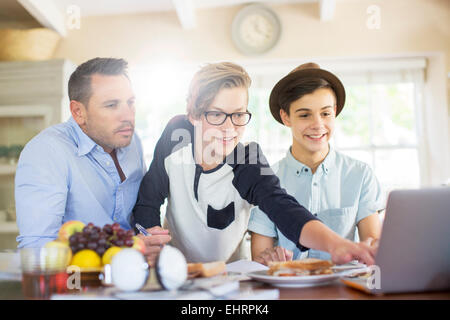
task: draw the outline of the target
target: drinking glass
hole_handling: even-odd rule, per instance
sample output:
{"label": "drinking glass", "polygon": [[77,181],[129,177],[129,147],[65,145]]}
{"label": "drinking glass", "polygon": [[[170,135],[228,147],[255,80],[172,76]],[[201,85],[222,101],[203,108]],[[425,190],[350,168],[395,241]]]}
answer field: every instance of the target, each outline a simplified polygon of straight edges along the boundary
{"label": "drinking glass", "polygon": [[68,262],[69,249],[60,247],[53,247],[49,248],[24,248],[20,250],[22,277],[22,288],[25,299],[49,299],[52,294],[57,293],[63,293],[67,292],[67,281],[68,275],[66,271],[67,262]]}

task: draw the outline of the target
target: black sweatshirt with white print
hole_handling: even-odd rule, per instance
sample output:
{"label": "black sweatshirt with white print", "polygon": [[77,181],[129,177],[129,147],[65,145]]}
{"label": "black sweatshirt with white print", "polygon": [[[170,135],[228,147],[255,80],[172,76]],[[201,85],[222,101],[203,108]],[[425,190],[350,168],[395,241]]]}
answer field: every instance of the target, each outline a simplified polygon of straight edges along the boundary
{"label": "black sweatshirt with white print", "polygon": [[301,205],[280,186],[279,179],[270,168],[258,144],[252,142],[246,145],[239,143],[218,167],[205,172],[200,165],[194,162],[194,127],[189,121],[186,115],[179,115],[170,120],[156,146],[153,160],[148,171],[141,182],[137,202],[133,210],[132,223],[138,223],[147,228],[161,225],[160,208],[167,197],[166,223],[172,237],[171,244],[182,251],[188,262],[228,261],[239,245],[247,229],[251,207],[258,206],[271,219],[283,234],[303,251],[308,249],[298,243],[302,228],[307,222],[318,219]]}

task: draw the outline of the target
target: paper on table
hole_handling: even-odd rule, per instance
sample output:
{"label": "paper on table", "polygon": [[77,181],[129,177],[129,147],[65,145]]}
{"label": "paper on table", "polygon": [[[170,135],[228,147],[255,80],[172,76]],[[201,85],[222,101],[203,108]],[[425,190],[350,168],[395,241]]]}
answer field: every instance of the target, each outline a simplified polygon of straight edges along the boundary
{"label": "paper on table", "polygon": [[248,290],[235,290],[229,293],[219,297],[205,290],[185,291],[165,291],[165,290],[141,292],[119,292],[114,295],[115,299],[134,300],[211,300],[215,299],[236,300],[274,300],[279,299],[279,289],[260,289],[256,290],[250,289]]}
{"label": "paper on table", "polygon": [[266,266],[262,264],[253,261],[245,260],[239,260],[234,262],[233,262],[226,265],[226,271],[229,272],[246,273],[270,269]]}

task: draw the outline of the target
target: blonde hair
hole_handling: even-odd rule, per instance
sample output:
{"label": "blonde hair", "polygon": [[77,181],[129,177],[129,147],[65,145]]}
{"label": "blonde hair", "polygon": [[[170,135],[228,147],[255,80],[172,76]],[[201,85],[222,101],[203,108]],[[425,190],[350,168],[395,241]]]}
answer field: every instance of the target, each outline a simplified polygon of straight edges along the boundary
{"label": "blonde hair", "polygon": [[251,80],[244,68],[236,64],[229,62],[208,64],[201,68],[194,76],[191,82],[187,98],[187,114],[197,119],[201,116],[203,112],[207,109],[212,102],[219,91],[224,88],[230,88],[241,87],[248,89],[251,84]]}

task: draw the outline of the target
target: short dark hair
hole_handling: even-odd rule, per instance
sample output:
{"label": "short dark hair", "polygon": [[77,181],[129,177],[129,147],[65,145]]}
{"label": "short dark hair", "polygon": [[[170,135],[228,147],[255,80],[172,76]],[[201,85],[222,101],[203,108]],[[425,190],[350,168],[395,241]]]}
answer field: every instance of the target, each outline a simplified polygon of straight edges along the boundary
{"label": "short dark hair", "polygon": [[68,89],[69,99],[83,103],[86,107],[92,94],[91,89],[91,77],[93,74],[110,75],[124,75],[128,77],[127,72],[128,62],[123,59],[109,58],[100,58],[98,57],[87,61],[78,66],[75,71],[71,74],[68,85]]}
{"label": "short dark hair", "polygon": [[324,88],[328,88],[335,94],[334,90],[329,82],[324,79],[320,78],[303,78],[295,81],[287,85],[287,86],[283,92],[279,94],[279,104],[281,109],[284,110],[289,116],[290,110],[290,104],[299,99],[305,95],[312,93],[318,89]]}

